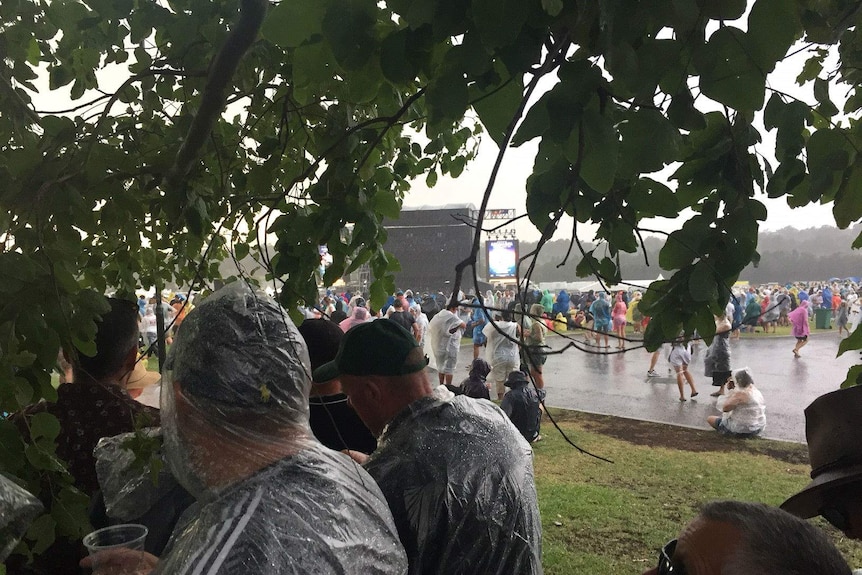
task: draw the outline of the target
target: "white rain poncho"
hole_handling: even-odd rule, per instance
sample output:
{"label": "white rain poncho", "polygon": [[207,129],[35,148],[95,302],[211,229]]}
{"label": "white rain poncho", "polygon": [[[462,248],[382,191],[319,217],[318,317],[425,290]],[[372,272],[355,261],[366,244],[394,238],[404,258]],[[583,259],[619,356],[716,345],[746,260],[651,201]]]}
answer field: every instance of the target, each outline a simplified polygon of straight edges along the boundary
{"label": "white rain poncho", "polygon": [[4,560],[13,550],[32,522],[43,511],[43,506],[36,497],[3,475],[0,475],[0,561]]}
{"label": "white rain poncho", "polygon": [[453,395],[440,385],[433,395],[413,402],[390,422],[379,439],[378,448],[364,466],[380,486],[390,505],[410,562],[410,573],[428,575],[470,574],[499,575],[541,574],[541,526],[534,480],[531,448],[501,410],[489,401]]}
{"label": "white rain poncho", "polygon": [[454,372],[461,339],[463,331],[460,327],[462,322],[458,315],[444,309],[439,312],[430,320],[427,331],[427,335],[436,363],[438,372],[450,374]]}
{"label": "white rain poncho", "polygon": [[405,555],[383,496],[369,475],[345,455],[324,448],[308,429],[309,360],[305,344],[285,312],[270,298],[238,281],[207,297],[184,321],[166,366],[161,402],[165,457],[173,476],[198,499],[178,524],[155,572],[168,574],[203,573],[233,574],[280,573],[398,574],[406,571]]}

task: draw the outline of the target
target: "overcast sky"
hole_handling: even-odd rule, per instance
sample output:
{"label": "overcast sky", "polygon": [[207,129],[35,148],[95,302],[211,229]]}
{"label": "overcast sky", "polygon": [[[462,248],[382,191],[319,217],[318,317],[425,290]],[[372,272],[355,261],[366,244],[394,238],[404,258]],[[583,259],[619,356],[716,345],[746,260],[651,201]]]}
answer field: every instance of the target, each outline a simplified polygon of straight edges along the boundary
{"label": "overcast sky", "polygon": [[[458,179],[440,177],[435,187],[429,190],[423,180],[415,182],[404,202],[404,207],[437,206],[460,203],[471,203],[479,207],[499,148],[486,134],[480,145],[478,158],[469,165]],[[525,183],[532,170],[538,139],[508,151],[491,197],[489,208],[515,208],[517,216],[525,213]],[[765,231],[772,231],[786,227],[802,229],[827,225],[835,225],[831,205],[812,204],[801,208],[791,209],[784,198],[774,199],[767,198],[765,193],[757,193],[756,197],[766,205],[769,217],[760,228]],[[810,87],[800,88],[793,81],[807,58],[807,53],[801,53],[780,64],[769,77],[770,86],[810,103],[815,101]],[[642,222],[643,226],[662,230],[667,232],[677,229],[692,213],[684,213],[676,220],[661,218]],[[525,218],[512,226],[521,240],[536,241],[540,235],[537,229]],[[765,139],[757,148],[766,158],[773,158],[774,142],[774,131],[767,133],[758,125]],[[568,218],[562,221],[555,238],[571,238],[572,220]],[[595,227],[579,226],[578,231],[582,241],[594,240]],[[665,179],[672,173],[672,169],[651,176],[675,189],[675,182]],[[830,94],[840,110],[842,105],[841,94],[834,90]],[[776,169],[777,163],[772,159],[772,168]],[[549,89],[553,82],[546,84],[545,90]]]}

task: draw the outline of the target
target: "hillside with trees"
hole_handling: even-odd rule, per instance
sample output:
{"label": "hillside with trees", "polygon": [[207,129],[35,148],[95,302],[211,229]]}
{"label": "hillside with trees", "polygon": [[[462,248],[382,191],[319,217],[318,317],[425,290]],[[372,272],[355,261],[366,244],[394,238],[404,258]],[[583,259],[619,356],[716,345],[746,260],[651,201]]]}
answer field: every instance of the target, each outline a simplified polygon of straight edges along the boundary
{"label": "hillside with trees", "polygon": [[[820,280],[836,277],[862,276],[862,252],[850,247],[862,228],[855,226],[842,230],[831,225],[801,230],[786,228],[770,232],[761,232],[758,237],[758,251],[760,258],[758,265],[750,264],[740,273],[739,278],[753,283]],[[574,281],[577,277],[576,268],[581,257],[570,255],[566,261],[569,240],[558,239],[547,243],[541,251],[532,276],[534,282]],[[621,253],[619,258],[623,279],[654,279],[661,273],[665,278],[673,272],[659,267],[659,253],[665,242],[663,238],[650,236],[644,238],[644,251],[638,254]],[[536,248],[536,242],[520,242],[521,254],[527,254]],[[595,249],[595,245],[585,243],[584,247],[587,251]],[[525,273],[528,262],[521,266]]]}

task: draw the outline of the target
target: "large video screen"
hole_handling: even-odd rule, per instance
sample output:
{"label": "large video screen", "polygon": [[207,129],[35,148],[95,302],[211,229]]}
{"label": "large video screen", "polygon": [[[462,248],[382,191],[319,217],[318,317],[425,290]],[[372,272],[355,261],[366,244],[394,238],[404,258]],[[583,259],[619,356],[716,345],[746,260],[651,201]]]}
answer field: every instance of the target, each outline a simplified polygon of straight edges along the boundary
{"label": "large video screen", "polygon": [[486,243],[488,270],[488,279],[514,279],[516,276],[518,256],[518,240],[488,240]]}

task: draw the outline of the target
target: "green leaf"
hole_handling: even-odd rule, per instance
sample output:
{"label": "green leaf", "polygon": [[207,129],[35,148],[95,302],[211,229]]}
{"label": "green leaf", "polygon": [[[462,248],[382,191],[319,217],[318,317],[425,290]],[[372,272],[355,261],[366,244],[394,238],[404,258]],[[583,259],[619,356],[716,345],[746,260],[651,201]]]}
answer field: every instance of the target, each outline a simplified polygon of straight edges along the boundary
{"label": "green leaf", "polygon": [[616,131],[611,120],[596,112],[585,110],[582,119],[581,125],[584,138],[584,155],[580,171],[580,175],[589,186],[601,193],[607,192],[613,184],[616,175],[620,145]]}
{"label": "green leaf", "polygon": [[529,109],[524,119],[518,128],[512,140],[512,146],[517,147],[528,141],[540,136],[546,132],[550,125],[550,117],[547,107],[547,93]]}
{"label": "green leaf", "polygon": [[694,301],[699,302],[707,302],[717,299],[717,292],[716,279],[709,263],[706,261],[701,260],[694,265],[688,279],[688,283],[689,293]]}
{"label": "green leaf", "polygon": [[835,357],[839,357],[848,351],[857,351],[862,349],[862,329],[857,328],[849,335],[851,336],[845,338],[840,341],[838,351]]}
{"label": "green leaf", "polygon": [[862,196],[859,192],[862,187],[862,166],[857,162],[850,167],[847,174],[842,178],[840,186],[833,205],[833,213],[836,223],[840,229],[846,229],[854,222],[862,218]]}
{"label": "green leaf", "polygon": [[462,74],[455,70],[449,70],[428,86],[425,99],[429,112],[429,125],[441,131],[448,127],[448,125],[461,119],[468,106],[468,93],[466,80]]}
{"label": "green leaf", "polygon": [[285,47],[298,47],[316,35],[321,33],[323,19],[326,13],[326,2],[318,0],[292,0],[288,2],[281,2],[269,11],[261,29],[262,36],[273,43]]}
{"label": "green leaf", "polygon": [[802,30],[802,26],[796,3],[792,0],[757,0],[752,7],[748,17],[748,33],[753,56],[762,70],[767,73],[771,72],[774,68],[776,63],[784,57],[790,47],[796,40]]}
{"label": "green leaf", "polygon": [[627,177],[661,170],[664,166],[676,160],[679,152],[680,138],[679,132],[662,114],[655,110],[642,109],[627,116],[627,120],[620,125],[619,130],[621,138],[619,177]]}
{"label": "green leaf", "polygon": [[751,56],[753,48],[750,44],[748,35],[737,28],[726,26],[718,29],[698,54],[696,64],[701,74],[700,86],[703,94],[732,108],[743,111],[755,111],[763,106],[765,95],[765,72],[761,70]]}
{"label": "green leaf", "polygon": [[38,42],[35,38],[31,38],[27,48],[27,62],[33,66],[37,66],[39,62],[41,55],[41,51]]}
{"label": "green leaf", "polygon": [[542,0],[542,7],[545,12],[549,15],[553,17],[557,17],[564,8],[564,4],[562,0]]}
{"label": "green leaf", "polygon": [[701,9],[703,17],[718,20],[734,20],[739,18],[744,14],[747,2],[744,0],[697,0],[697,4]]}
{"label": "green leaf", "polygon": [[471,4],[472,18],[485,46],[491,49],[507,45],[513,42],[518,36],[527,19],[528,11],[520,0],[473,0]]}
{"label": "green leaf", "polygon": [[858,385],[862,384],[862,365],[854,365],[848,369],[847,375],[845,380],[841,383],[840,388],[844,389]]}
{"label": "green leaf", "polygon": [[685,228],[672,232],[665,243],[659,254],[659,266],[664,270],[680,269],[689,264],[698,256],[700,241],[698,235],[692,231]]}
{"label": "green leaf", "polygon": [[33,440],[46,439],[52,442],[58,437],[61,430],[59,422],[55,416],[46,412],[40,412],[29,418],[30,433]]}
{"label": "green leaf", "polygon": [[42,553],[48,549],[55,541],[55,530],[56,524],[53,518],[49,515],[42,515],[32,522],[26,532],[26,537],[35,542],[31,549],[37,555]]}
{"label": "green leaf", "polygon": [[641,217],[676,217],[681,210],[675,193],[667,185],[648,178],[641,178],[632,185],[632,190],[627,199],[629,207]]}
{"label": "green leaf", "polygon": [[331,0],[322,23],[322,33],[331,46],[332,53],[339,64],[347,70],[357,69],[363,67],[377,48],[377,41],[374,29],[376,22],[376,6],[373,0]]}
{"label": "green leaf", "polygon": [[405,84],[413,80],[416,76],[416,71],[413,66],[411,60],[405,56],[407,49],[407,38],[410,31],[405,29],[396,31],[388,35],[381,44],[380,65],[383,75],[388,81],[396,85]]}
{"label": "green leaf", "polygon": [[498,147],[502,145],[507,129],[521,104],[524,86],[521,76],[514,78],[509,78],[500,85],[493,85],[481,90],[472,88],[476,92],[471,97],[473,107],[487,131]]}
{"label": "green leaf", "polygon": [[378,213],[388,218],[395,219],[399,218],[401,209],[401,205],[397,197],[390,190],[380,190],[373,196],[373,209]]}

